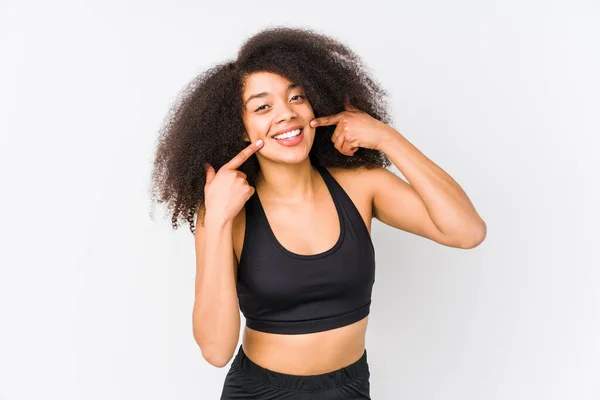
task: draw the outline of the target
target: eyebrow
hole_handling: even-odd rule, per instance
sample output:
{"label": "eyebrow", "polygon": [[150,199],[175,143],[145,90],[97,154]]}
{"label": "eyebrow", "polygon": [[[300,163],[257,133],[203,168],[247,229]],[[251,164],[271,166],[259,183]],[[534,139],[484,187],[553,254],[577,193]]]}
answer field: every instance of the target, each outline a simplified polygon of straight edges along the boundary
{"label": "eyebrow", "polygon": [[[244,106],[246,106],[248,102],[252,100],[252,99],[264,97],[268,96],[271,93],[267,92],[263,92],[261,93],[255,94],[250,96],[244,103]],[[289,85],[287,89],[288,91],[295,88],[300,87],[300,85],[295,83],[293,83]]]}

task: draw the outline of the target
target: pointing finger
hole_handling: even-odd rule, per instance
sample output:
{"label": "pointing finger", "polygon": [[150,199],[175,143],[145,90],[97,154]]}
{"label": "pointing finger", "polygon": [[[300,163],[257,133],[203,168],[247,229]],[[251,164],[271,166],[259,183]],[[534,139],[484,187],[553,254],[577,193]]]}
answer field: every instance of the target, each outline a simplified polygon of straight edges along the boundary
{"label": "pointing finger", "polygon": [[222,166],[225,168],[232,169],[236,169],[240,167],[246,160],[263,146],[263,140],[258,140],[248,146],[239,153],[230,161]]}
{"label": "pointing finger", "polygon": [[316,118],[310,122],[311,127],[325,126],[334,125],[338,123],[342,118],[344,114],[343,111],[342,113],[334,114],[334,115]]}

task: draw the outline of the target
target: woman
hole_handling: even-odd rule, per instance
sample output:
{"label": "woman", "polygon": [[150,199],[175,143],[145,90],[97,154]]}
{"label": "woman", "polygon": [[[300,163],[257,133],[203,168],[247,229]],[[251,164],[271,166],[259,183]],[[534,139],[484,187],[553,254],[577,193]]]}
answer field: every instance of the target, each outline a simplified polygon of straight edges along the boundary
{"label": "woman", "polygon": [[[418,235],[447,246],[469,249],[484,241],[486,226],[459,185],[389,124],[383,91],[367,73],[359,58],[345,46],[326,36],[308,30],[279,28],[259,32],[243,45],[236,60],[211,68],[190,85],[164,126],[157,151],[153,175],[155,201],[168,203],[174,228],[186,220],[195,236],[197,270],[193,314],[193,333],[204,358],[214,366],[223,367],[233,358],[239,338],[241,309],[246,319],[242,342],[225,380],[221,399],[369,399],[369,371],[366,357],[365,338],[376,262],[370,236],[372,217],[390,226]],[[408,183],[386,169],[391,162],[404,174]]]}

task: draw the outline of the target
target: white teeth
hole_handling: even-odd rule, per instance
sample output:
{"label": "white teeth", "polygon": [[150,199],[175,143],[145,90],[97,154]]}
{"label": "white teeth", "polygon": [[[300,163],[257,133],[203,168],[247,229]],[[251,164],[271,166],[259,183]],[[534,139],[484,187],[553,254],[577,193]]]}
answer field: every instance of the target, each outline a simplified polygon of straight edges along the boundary
{"label": "white teeth", "polygon": [[287,139],[292,138],[300,134],[301,130],[302,129],[297,129],[272,137],[275,139]]}

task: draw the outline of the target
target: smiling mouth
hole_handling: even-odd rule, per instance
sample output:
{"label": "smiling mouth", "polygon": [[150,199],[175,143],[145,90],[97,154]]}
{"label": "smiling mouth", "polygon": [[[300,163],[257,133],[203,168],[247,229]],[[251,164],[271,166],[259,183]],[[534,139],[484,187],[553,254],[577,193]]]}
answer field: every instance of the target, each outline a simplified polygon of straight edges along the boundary
{"label": "smiling mouth", "polygon": [[278,140],[289,140],[294,138],[299,135],[303,131],[303,127],[298,129],[292,130],[279,135],[273,136],[273,139]]}

